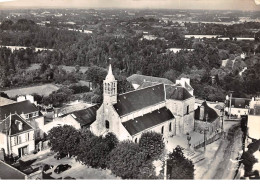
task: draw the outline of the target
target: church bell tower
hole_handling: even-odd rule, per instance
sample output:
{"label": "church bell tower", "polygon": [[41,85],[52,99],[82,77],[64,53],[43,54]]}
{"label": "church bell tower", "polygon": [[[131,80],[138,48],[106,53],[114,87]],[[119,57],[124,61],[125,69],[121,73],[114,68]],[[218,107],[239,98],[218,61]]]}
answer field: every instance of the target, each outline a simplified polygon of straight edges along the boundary
{"label": "church bell tower", "polygon": [[117,80],[115,80],[115,78],[112,72],[112,68],[110,63],[108,73],[105,80],[103,80],[103,100],[104,104],[108,104],[109,103],[113,104],[117,103]]}

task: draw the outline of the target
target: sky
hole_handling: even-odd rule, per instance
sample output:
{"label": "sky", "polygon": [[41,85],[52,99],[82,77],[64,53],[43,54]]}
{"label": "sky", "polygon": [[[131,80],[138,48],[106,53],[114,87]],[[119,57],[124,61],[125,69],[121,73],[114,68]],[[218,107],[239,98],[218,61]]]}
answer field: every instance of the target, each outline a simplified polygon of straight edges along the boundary
{"label": "sky", "polygon": [[50,8],[50,7],[57,8],[136,8],[165,9],[208,9],[215,10],[213,9],[222,10],[255,10],[260,11],[260,0],[0,0],[0,9],[17,8],[45,8],[43,7]]}

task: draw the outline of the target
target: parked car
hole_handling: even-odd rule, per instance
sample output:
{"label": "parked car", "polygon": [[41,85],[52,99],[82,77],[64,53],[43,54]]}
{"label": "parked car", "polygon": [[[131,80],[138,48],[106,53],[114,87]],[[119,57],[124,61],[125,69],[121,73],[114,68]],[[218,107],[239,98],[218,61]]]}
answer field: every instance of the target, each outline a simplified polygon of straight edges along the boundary
{"label": "parked car", "polygon": [[54,171],[55,173],[60,174],[60,173],[65,171],[71,168],[71,165],[66,164],[64,165],[65,164],[61,164],[57,166]]}
{"label": "parked car", "polygon": [[43,171],[46,172],[48,170],[53,168],[54,166],[53,165],[45,164],[43,167]]}
{"label": "parked car", "polygon": [[58,153],[53,157],[58,160],[63,158],[66,157],[66,154],[60,153]]}

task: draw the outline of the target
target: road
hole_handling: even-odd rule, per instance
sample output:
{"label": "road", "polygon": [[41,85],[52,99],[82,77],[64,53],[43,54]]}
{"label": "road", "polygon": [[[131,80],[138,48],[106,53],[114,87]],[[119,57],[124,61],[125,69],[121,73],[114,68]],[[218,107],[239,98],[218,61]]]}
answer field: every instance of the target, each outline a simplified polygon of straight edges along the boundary
{"label": "road", "polygon": [[227,130],[226,138],[213,143],[207,146],[207,149],[205,153],[205,160],[202,161],[196,164],[195,165],[196,172],[195,173],[195,179],[233,179],[236,169],[238,163],[234,161],[238,157],[238,153],[242,150],[242,133],[240,127],[240,120],[235,122],[230,122],[225,124],[230,126],[226,128]]}

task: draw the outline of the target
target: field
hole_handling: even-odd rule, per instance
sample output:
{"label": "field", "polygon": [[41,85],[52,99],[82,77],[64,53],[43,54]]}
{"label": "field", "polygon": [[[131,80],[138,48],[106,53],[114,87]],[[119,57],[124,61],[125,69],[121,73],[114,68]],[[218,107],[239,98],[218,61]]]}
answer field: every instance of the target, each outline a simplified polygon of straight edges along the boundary
{"label": "field", "polygon": [[[62,65],[58,66],[60,67],[64,70],[68,72],[76,71],[75,70],[75,66],[69,66]],[[40,68],[40,64],[31,64],[31,66],[25,70],[28,70],[26,71],[36,70]],[[80,72],[85,73],[88,69],[88,67],[81,66],[80,68]]]}
{"label": "field", "polygon": [[58,90],[59,88],[56,86],[52,84],[44,84],[46,85],[35,86],[23,88],[13,89],[5,91],[4,92],[10,97],[16,97],[18,95],[22,95],[31,94],[35,93],[43,96],[47,96],[53,92],[54,91]]}

